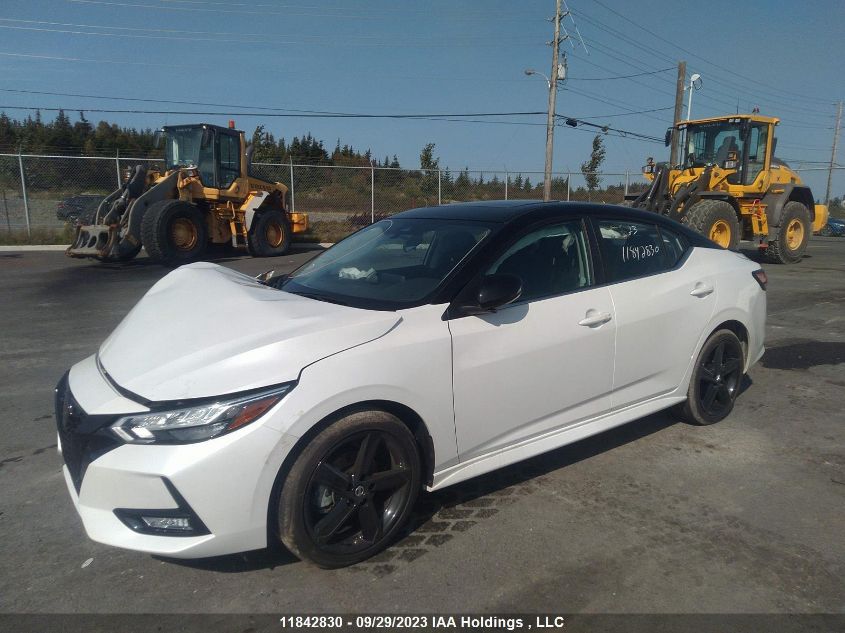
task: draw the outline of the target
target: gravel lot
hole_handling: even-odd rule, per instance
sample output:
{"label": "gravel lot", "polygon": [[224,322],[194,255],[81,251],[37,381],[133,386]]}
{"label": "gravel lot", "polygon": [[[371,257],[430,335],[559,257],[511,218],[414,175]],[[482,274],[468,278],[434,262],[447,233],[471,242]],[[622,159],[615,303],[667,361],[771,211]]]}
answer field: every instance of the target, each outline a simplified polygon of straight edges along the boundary
{"label": "gravel lot", "polygon": [[[106,547],[89,541],[71,504],[60,470],[52,411],[52,388],[67,367],[94,352],[104,337],[165,270],[141,258],[124,267],[67,259],[59,252],[0,252],[0,543],[0,613],[243,613],[383,612],[740,613],[845,613],[845,256],[845,238],[813,239],[806,259],[797,266],[765,266],[770,278],[767,354],[750,373],[750,382],[730,419],[709,428],[688,427],[661,413],[515,466],[422,498],[412,532],[377,559],[346,570],[324,571],[304,565],[285,553],[264,551],[197,561],[174,561]],[[314,256],[311,251],[272,260],[236,258],[218,262],[253,275],[269,268],[288,270]]]}

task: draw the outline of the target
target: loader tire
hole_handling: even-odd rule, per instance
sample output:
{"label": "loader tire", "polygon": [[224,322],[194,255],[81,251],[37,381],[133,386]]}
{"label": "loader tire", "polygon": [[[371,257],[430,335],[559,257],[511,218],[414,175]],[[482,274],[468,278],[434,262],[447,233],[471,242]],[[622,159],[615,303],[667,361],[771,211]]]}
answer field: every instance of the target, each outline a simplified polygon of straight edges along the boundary
{"label": "loader tire", "polygon": [[784,264],[795,263],[801,260],[806,250],[810,235],[812,231],[812,224],[809,211],[804,205],[796,201],[789,201],[784,207],[780,227],[777,238],[769,242],[766,251],[766,258],[769,262]]}
{"label": "loader tire", "polygon": [[739,242],[740,232],[739,223],[734,209],[728,202],[721,200],[704,199],[696,203],[688,210],[683,213],[682,222],[720,246],[730,250],[736,250]]}
{"label": "loader tire", "polygon": [[291,228],[285,213],[279,209],[268,209],[256,215],[248,234],[248,250],[253,257],[271,257],[283,255],[288,251],[291,240]]}
{"label": "loader tire", "polygon": [[195,205],[179,200],[164,200],[152,204],[144,214],[141,224],[141,235],[143,245],[151,259],[165,265],[178,266],[201,258],[207,249],[208,241],[208,229],[204,215]]}

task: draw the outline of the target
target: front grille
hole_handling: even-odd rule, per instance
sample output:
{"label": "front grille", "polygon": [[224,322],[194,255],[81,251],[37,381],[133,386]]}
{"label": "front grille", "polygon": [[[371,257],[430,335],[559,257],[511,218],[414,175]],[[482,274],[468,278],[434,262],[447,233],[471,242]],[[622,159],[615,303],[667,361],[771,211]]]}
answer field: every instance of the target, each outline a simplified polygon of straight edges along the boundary
{"label": "front grille", "polygon": [[112,437],[106,427],[117,418],[110,416],[100,416],[88,415],[77,402],[70,390],[66,374],[62,379],[56,389],[56,419],[58,432],[61,442],[62,454],[75,488],[79,492],[87,467],[97,458],[121,445],[120,441]]}

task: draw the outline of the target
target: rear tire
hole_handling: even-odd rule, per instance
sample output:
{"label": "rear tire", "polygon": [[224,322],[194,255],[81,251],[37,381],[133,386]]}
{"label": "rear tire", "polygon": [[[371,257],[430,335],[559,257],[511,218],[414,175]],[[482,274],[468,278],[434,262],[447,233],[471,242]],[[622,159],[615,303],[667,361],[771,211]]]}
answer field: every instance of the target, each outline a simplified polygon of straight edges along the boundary
{"label": "rear tire", "polygon": [[740,389],[744,372],[745,358],[742,344],[738,337],[731,330],[719,330],[708,338],[698,356],[688,390],[686,401],[676,406],[674,410],[675,414],[683,420],[696,425],[710,425],[727,417],[731,412]]}
{"label": "rear tire", "polygon": [[248,236],[248,250],[253,257],[269,257],[280,256],[286,253],[290,247],[291,237],[291,229],[284,211],[275,208],[258,212],[253,220]]}
{"label": "rear tire", "polygon": [[283,481],[274,519],[278,521],[278,535],[286,547],[296,556],[324,568],[333,568],[351,565],[371,557],[389,545],[410,516],[421,485],[421,461],[414,437],[406,425],[393,415],[383,411],[362,411],[345,416],[324,430],[306,444]]}
{"label": "rear tire", "polygon": [[769,242],[766,251],[766,259],[771,262],[784,264],[795,263],[801,260],[806,250],[810,235],[812,231],[812,224],[807,207],[796,201],[788,201],[784,207],[779,233],[776,239]]}
{"label": "rear tire", "polygon": [[683,213],[682,222],[720,246],[730,250],[736,250],[739,242],[740,232],[739,223],[734,208],[727,202],[723,200],[704,199],[696,203],[687,211]]}
{"label": "rear tire", "polygon": [[201,258],[208,247],[208,229],[204,215],[195,205],[179,200],[164,200],[153,204],[148,208],[141,222],[141,233],[143,246],[152,260],[169,265],[181,265]]}
{"label": "rear tire", "polygon": [[833,235],[833,232],[828,225],[824,225],[819,232],[819,236],[829,237]]}

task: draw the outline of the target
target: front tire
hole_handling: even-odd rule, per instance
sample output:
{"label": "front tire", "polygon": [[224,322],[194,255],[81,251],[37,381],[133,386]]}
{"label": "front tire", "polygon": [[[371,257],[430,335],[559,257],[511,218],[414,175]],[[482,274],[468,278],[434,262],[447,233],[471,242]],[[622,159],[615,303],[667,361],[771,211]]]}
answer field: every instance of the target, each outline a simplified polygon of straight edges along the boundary
{"label": "front tire", "polygon": [[179,200],[164,200],[151,205],[142,218],[141,229],[142,244],[152,260],[169,265],[181,265],[201,258],[208,246],[208,228],[202,212],[195,205]]}
{"label": "front tire", "polygon": [[693,205],[689,210],[684,212],[682,222],[724,248],[735,251],[739,243],[740,231],[739,224],[735,210],[729,203],[723,200],[703,199]]}
{"label": "front tire", "polygon": [[285,546],[298,557],[324,568],[337,568],[363,561],[387,547],[410,516],[421,484],[421,463],[416,443],[410,430],[397,417],[382,411],[364,411],[347,415],[324,430],[308,443],[284,478],[277,506],[278,535]]}
{"label": "front tire", "polygon": [[253,257],[271,257],[283,255],[288,251],[291,240],[291,229],[284,211],[277,209],[269,209],[258,213],[254,219],[248,235],[248,250]]}
{"label": "front tire", "polygon": [[676,414],[685,421],[698,425],[709,425],[722,420],[731,413],[744,375],[744,357],[743,346],[735,333],[729,330],[719,330],[710,336],[699,353],[687,393],[687,400],[675,409]]}
{"label": "front tire", "polygon": [[780,229],[776,239],[769,242],[766,251],[767,260],[774,263],[788,264],[800,261],[806,250],[812,229],[812,224],[809,211],[806,206],[796,201],[790,201],[784,206]]}

